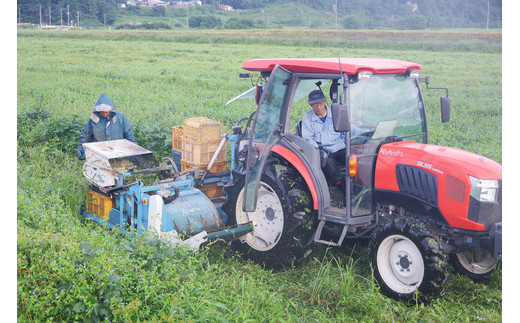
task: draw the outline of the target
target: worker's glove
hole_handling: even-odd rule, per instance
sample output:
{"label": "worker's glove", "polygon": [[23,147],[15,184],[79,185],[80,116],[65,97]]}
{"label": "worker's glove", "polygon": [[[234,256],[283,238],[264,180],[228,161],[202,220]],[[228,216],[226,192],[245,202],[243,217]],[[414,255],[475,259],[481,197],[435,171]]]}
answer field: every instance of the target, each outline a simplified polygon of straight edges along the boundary
{"label": "worker's glove", "polygon": [[327,161],[329,153],[320,145],[319,147],[320,157],[321,166],[323,169],[327,163]]}
{"label": "worker's glove", "polygon": [[77,157],[78,159],[83,160],[85,159],[85,155],[83,147],[80,145],[77,150]]}

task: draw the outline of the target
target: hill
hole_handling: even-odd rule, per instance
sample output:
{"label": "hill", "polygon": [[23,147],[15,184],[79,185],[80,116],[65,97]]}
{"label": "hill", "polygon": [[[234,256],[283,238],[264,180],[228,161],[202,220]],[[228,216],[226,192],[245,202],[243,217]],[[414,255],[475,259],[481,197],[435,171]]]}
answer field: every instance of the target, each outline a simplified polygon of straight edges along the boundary
{"label": "hill", "polygon": [[[17,0],[18,22],[48,25],[55,24],[72,25],[86,27],[100,27],[137,26],[141,28],[168,29],[190,28],[215,29],[286,28],[343,29],[420,29],[457,28],[502,28],[502,0],[440,0],[435,2],[424,0],[373,0],[369,1],[355,0],[302,0],[292,1],[270,0],[207,0],[199,1],[200,5],[189,6],[185,3],[169,2],[167,7],[152,5],[146,0],[147,6],[142,5],[142,1],[127,1],[138,5],[129,4],[121,0],[73,0],[65,1]],[[219,5],[230,5],[234,10],[223,10]]]}

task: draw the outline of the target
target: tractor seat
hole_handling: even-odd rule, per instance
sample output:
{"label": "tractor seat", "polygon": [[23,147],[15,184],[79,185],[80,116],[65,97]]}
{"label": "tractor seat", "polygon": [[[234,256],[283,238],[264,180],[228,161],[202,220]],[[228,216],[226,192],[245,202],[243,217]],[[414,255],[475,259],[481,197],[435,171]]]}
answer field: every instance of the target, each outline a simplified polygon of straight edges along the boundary
{"label": "tractor seat", "polygon": [[301,137],[302,135],[302,121],[299,121],[296,125],[295,130],[295,134]]}
{"label": "tractor seat", "polygon": [[[328,154],[324,151],[321,151],[320,149],[320,164],[323,168],[326,163]],[[296,124],[295,129],[295,134],[300,137],[302,137],[302,121],[300,121]]]}

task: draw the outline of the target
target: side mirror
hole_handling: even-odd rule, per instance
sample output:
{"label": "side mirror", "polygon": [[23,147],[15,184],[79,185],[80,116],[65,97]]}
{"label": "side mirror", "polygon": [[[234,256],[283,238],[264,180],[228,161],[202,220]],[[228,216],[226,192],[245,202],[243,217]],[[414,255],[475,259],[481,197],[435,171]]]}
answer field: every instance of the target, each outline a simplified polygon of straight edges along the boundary
{"label": "side mirror", "polygon": [[343,104],[333,103],[331,106],[333,122],[333,125],[336,132],[345,132],[350,131],[350,126],[349,115],[347,105]]}
{"label": "side mirror", "polygon": [[441,97],[441,118],[443,123],[450,121],[450,101],[449,97],[445,96],[446,97]]}

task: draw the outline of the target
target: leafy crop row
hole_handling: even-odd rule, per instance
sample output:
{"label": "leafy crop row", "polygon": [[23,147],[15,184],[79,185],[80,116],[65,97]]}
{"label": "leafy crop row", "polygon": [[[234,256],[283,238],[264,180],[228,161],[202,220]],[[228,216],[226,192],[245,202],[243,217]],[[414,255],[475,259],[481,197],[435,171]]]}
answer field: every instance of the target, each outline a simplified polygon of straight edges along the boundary
{"label": "leafy crop row", "polygon": [[[177,36],[131,32],[109,34],[21,32],[18,39],[17,197],[17,312],[19,321],[224,321],[382,321],[501,321],[502,281],[500,268],[487,282],[478,285],[463,277],[452,275],[445,295],[428,306],[419,305],[410,307],[381,296],[374,281],[363,244],[330,250],[317,246],[314,255],[302,267],[280,272],[271,272],[239,258],[225,246],[215,244],[196,253],[186,250],[174,250],[150,237],[127,238],[78,217],[88,186],[82,175],[82,163],[75,158],[79,134],[101,92],[105,92],[112,98],[117,110],[125,114],[133,125],[138,143],[162,158],[171,152],[171,126],[181,125],[185,118],[203,116],[222,122],[225,133],[241,118],[249,116],[255,107],[249,102],[234,102],[225,107],[226,101],[251,87],[251,81],[238,78],[241,63],[248,59],[267,57],[337,57],[338,47],[309,43],[281,45],[254,42],[254,37],[228,35],[232,41],[219,41],[220,36],[195,35]],[[342,56],[396,58],[418,62],[423,68],[423,75],[432,77],[432,86],[449,86],[452,105],[452,122],[440,124],[439,97],[445,93],[424,90],[429,123],[430,142],[461,148],[488,156],[500,162],[502,157],[501,57],[499,53],[418,50],[413,46],[400,50],[369,46],[362,48],[346,45],[342,50]],[[197,43],[190,43],[193,37],[202,39]]]}

